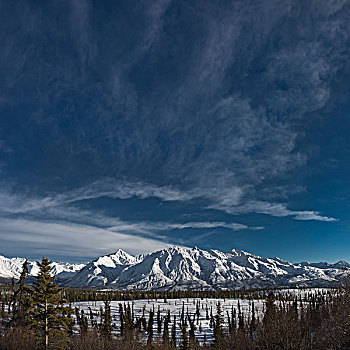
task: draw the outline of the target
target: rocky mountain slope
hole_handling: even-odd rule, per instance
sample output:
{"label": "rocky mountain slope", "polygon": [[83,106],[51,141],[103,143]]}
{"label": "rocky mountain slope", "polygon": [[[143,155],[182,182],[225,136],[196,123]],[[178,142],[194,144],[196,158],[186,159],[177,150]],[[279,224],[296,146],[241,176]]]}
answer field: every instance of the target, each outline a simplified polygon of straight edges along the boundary
{"label": "rocky mountain slope", "polygon": [[143,255],[135,257],[119,249],[118,251],[112,254],[100,257],[97,259],[89,263],[83,268],[68,282],[71,287],[96,287],[107,286],[116,280],[125,269],[131,266],[142,262]]}
{"label": "rocky mountain slope", "polygon": [[350,272],[349,264],[342,261],[334,264],[322,263],[304,263],[293,264],[278,258],[264,258],[239,250],[233,250],[226,252],[215,250],[206,251],[196,248],[191,249],[174,246],[174,247],[154,252],[146,255],[134,257],[121,250],[113,254],[101,257],[82,268],[68,283],[71,287],[105,287],[119,289],[176,289],[180,288],[203,289],[247,288],[273,286],[328,286],[335,283]]}
{"label": "rocky mountain slope", "polygon": [[[340,261],[334,264],[324,262],[314,263],[304,262],[293,264],[278,258],[264,258],[236,249],[226,252],[215,250],[204,251],[196,247],[192,249],[175,246],[145,255],[133,256],[121,250],[109,255],[103,256],[87,264],[52,263],[52,273],[56,275],[61,283],[74,287],[92,287],[103,288],[148,290],[155,289],[229,289],[277,286],[331,286],[342,278],[350,274],[350,264],[344,261]],[[0,255],[0,281],[8,281],[13,277],[18,280],[25,258],[7,258]],[[29,274],[31,278],[37,275],[39,269],[35,261],[29,261]]]}

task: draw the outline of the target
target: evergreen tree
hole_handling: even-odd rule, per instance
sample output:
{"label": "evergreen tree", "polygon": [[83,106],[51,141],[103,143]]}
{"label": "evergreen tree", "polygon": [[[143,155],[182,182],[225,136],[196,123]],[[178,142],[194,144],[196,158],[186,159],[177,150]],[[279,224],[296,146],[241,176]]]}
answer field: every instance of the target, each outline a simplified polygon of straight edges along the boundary
{"label": "evergreen tree", "polygon": [[51,262],[45,257],[43,257],[41,262],[37,262],[39,268],[39,272],[34,282],[32,295],[33,299],[33,307],[30,311],[31,321],[31,325],[37,335],[42,342],[45,350],[49,349],[49,345],[54,345],[54,340],[57,343],[64,343],[67,339],[65,330],[69,329],[69,324],[71,323],[71,319],[67,316],[69,307],[63,307],[63,300],[60,300],[60,293],[62,290],[55,282],[55,276],[51,276]]}
{"label": "evergreen tree", "polygon": [[112,320],[110,302],[107,300],[105,300],[104,303],[104,309],[101,316],[102,316],[101,329],[101,334],[105,337],[109,339],[111,339],[112,331]]}
{"label": "evergreen tree", "polygon": [[215,315],[214,328],[213,332],[214,340],[214,346],[216,349],[220,349],[222,348],[223,334],[223,330],[222,326],[223,322],[223,318],[222,313],[221,306],[220,302],[218,302],[217,307],[217,314]]}
{"label": "evergreen tree", "polygon": [[13,291],[12,306],[12,318],[9,325],[12,326],[25,326],[29,324],[30,317],[29,316],[29,311],[32,307],[31,289],[25,285],[29,271],[28,266],[28,260],[25,260],[20,277],[18,284],[18,289]]}
{"label": "evergreen tree", "polygon": [[123,307],[122,303],[119,303],[119,314],[120,324],[120,328],[121,336],[124,336],[125,334],[125,321],[124,317],[125,318],[124,314]]}
{"label": "evergreen tree", "polygon": [[195,314],[197,318],[197,326],[199,322],[200,312],[200,304],[199,300],[196,304],[196,312]]}
{"label": "evergreen tree", "polygon": [[176,316],[174,315],[173,319],[173,323],[171,331],[171,344],[173,348],[176,348]]}
{"label": "evergreen tree", "polygon": [[165,317],[164,322],[164,326],[162,339],[164,346],[168,347],[169,345],[169,329],[168,325],[169,321],[167,317]]}
{"label": "evergreen tree", "polygon": [[154,310],[150,310],[149,314],[148,329],[148,333],[147,344],[152,344],[153,342],[153,332],[154,314]]}
{"label": "evergreen tree", "polygon": [[141,323],[144,330],[147,331],[147,323],[145,315],[146,309],[146,305],[144,305],[142,310]]}
{"label": "evergreen tree", "polygon": [[133,306],[131,309],[130,304],[129,302],[126,307],[125,303],[124,305],[125,321],[125,335],[126,339],[132,339],[133,335],[134,323],[134,315]]}
{"label": "evergreen tree", "polygon": [[187,350],[189,347],[188,335],[187,328],[187,322],[185,318],[183,321],[181,319],[179,325],[181,332],[182,338],[181,349],[183,350]]}
{"label": "evergreen tree", "polygon": [[160,307],[158,304],[157,317],[157,332],[160,333],[161,333],[162,325],[162,321],[160,309]]}
{"label": "evergreen tree", "polygon": [[[84,310],[81,310],[79,316],[79,311],[78,309],[77,323],[79,326],[80,330],[80,334],[81,336],[85,336],[87,334],[88,328],[88,320],[86,316],[85,315]],[[76,310],[76,314],[77,316],[77,312]]]}
{"label": "evergreen tree", "polygon": [[195,325],[195,314],[193,317],[193,320],[189,315],[188,319],[190,327],[189,336],[189,340],[190,348],[194,348],[197,344],[197,341],[195,335],[196,326]]}
{"label": "evergreen tree", "polygon": [[250,325],[250,335],[253,336],[253,332],[255,332],[256,328],[256,320],[255,315],[254,302],[252,302],[252,313]]}
{"label": "evergreen tree", "polygon": [[275,303],[275,296],[273,292],[270,292],[267,297],[266,300],[265,306],[266,308],[263,321],[264,325],[267,325],[275,319],[277,310]]}

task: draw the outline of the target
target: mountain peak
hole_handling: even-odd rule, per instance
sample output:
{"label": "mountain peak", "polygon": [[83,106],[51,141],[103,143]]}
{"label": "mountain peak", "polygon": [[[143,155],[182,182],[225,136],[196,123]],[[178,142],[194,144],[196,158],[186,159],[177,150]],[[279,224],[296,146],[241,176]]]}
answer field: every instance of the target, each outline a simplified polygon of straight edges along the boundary
{"label": "mountain peak", "polygon": [[[102,256],[89,263],[80,270],[82,266],[54,263],[52,273],[56,274],[65,279],[65,284],[74,287],[108,287],[120,289],[175,289],[227,289],[254,288],[276,286],[328,286],[337,282],[346,274],[350,275],[350,264],[341,260],[335,264],[323,263],[303,263],[293,264],[278,258],[265,258],[235,249],[225,252],[217,250],[203,250],[197,247],[190,248],[175,245],[149,254],[133,256],[119,248],[115,253]],[[0,277],[9,278],[13,277],[18,278],[22,270],[23,258],[12,258],[0,257]],[[35,276],[39,268],[35,262],[30,262],[30,276]]]}
{"label": "mountain peak", "polygon": [[119,249],[114,253],[110,254],[97,258],[94,262],[95,266],[102,265],[104,266],[113,268],[117,265],[129,265],[137,262],[137,257],[133,256],[121,249]]}
{"label": "mountain peak", "polygon": [[119,249],[113,253],[106,255],[109,256],[130,256],[128,257],[134,256],[121,249]]}
{"label": "mountain peak", "polygon": [[[3,256],[0,256],[0,277],[7,278],[13,278],[17,279],[19,278],[23,268],[23,264],[26,259],[17,257],[13,258],[7,258]],[[86,265],[82,264],[74,264],[66,263],[52,262],[51,274],[55,275],[61,278],[67,278],[72,276],[78,271]],[[33,277],[37,275],[39,271],[39,268],[36,261],[28,260],[29,276]]]}
{"label": "mountain peak", "polygon": [[347,262],[343,260],[341,260],[332,265],[334,266],[349,267],[350,267],[350,264]]}

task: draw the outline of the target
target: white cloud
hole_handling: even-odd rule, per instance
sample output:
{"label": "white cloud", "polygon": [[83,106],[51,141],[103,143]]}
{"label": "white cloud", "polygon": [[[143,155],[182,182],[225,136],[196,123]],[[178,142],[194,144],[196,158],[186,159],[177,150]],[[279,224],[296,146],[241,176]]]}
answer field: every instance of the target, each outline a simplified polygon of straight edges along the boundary
{"label": "white cloud", "polygon": [[[286,199],[296,186],[292,186],[283,193],[275,189],[274,180],[305,164],[307,155],[298,153],[296,145],[304,130],[304,119],[309,118],[306,114],[323,108],[331,97],[331,81],[347,62],[344,48],[349,36],[346,30],[346,17],[341,8],[347,1],[319,1],[306,9],[306,15],[323,14],[299,27],[299,20],[291,9],[294,4],[273,1],[255,2],[248,1],[239,5],[232,3],[204,2],[200,5],[183,3],[179,6],[188,16],[181,18],[185,24],[196,23],[188,38],[187,52],[168,45],[184,43],[181,31],[171,31],[178,26],[176,16],[166,17],[171,0],[156,0],[130,9],[140,25],[141,35],[125,31],[126,37],[119,38],[117,29],[125,30],[117,14],[111,23],[118,23],[119,27],[105,23],[106,33],[94,25],[91,3],[83,0],[72,2],[70,22],[74,43],[84,62],[91,62],[97,54],[103,64],[92,67],[102,78],[100,82],[91,81],[89,71],[71,69],[67,75],[67,67],[76,67],[75,57],[63,55],[60,59],[66,63],[62,69],[48,60],[47,79],[58,83],[48,87],[46,78],[40,86],[45,101],[36,101],[44,112],[47,105],[50,111],[61,105],[59,97],[68,92],[73,101],[93,100],[86,115],[94,118],[94,127],[72,115],[77,124],[77,134],[70,140],[65,137],[57,141],[70,142],[71,152],[90,152],[96,169],[100,164],[114,174],[115,168],[109,164],[118,163],[124,174],[138,174],[143,181],[118,181],[106,179],[67,193],[29,200],[24,196],[13,199],[0,194],[0,210],[9,213],[27,213],[47,208],[53,208],[83,200],[104,197],[126,199],[134,196],[142,199],[154,197],[164,201],[186,201],[200,197],[205,199],[210,207],[230,213],[256,212],[279,217],[292,216],[298,220],[332,220],[314,211],[290,211],[285,204],[269,203],[268,193],[278,193]],[[183,62],[169,67],[178,78],[169,85],[167,74],[159,74],[145,96],[138,87],[138,79],[129,79],[134,68],[158,72],[158,62],[163,62],[166,52],[172,52],[174,62]],[[8,65],[6,82],[16,82],[16,86],[28,86],[20,83],[30,73],[19,64],[25,51],[20,54],[10,45],[5,49]],[[15,17],[26,30],[37,30],[37,12],[21,8]],[[41,67],[29,63],[38,61],[38,56],[29,54],[32,61],[27,61],[25,67],[34,67],[29,76],[40,76]],[[60,119],[51,118],[50,129],[60,131]],[[147,182],[155,178],[175,186],[159,186]],[[100,155],[102,150],[109,150],[113,156],[102,162]],[[120,54],[124,39],[134,44]],[[288,23],[295,24],[296,35],[290,32]],[[48,113],[41,112],[43,124],[47,123]],[[138,156],[129,163],[130,150]],[[53,7],[49,13],[56,18],[57,9]],[[11,101],[7,95],[14,89],[8,88],[4,96]],[[10,43],[18,38],[15,30]],[[105,147],[100,147],[101,140],[107,141]],[[174,42],[169,42],[169,35],[173,35]],[[167,153],[162,146],[165,141],[167,145]],[[257,202],[255,198],[263,198],[264,202]],[[114,122],[120,114],[120,123]],[[53,102],[50,96],[58,96]],[[282,199],[276,195],[274,201]]]}
{"label": "white cloud", "polygon": [[163,230],[164,229],[168,230],[171,229],[181,229],[192,228],[196,229],[221,228],[227,228],[235,231],[248,229],[251,230],[257,230],[264,229],[261,227],[249,227],[249,226],[238,223],[234,223],[220,222],[215,221],[211,222],[197,222],[175,223],[161,223],[154,225],[159,229]]}
{"label": "white cloud", "polygon": [[95,182],[87,186],[81,187],[71,191],[41,198],[33,198],[24,194],[12,194],[8,191],[0,191],[0,210],[4,212],[13,213],[25,213],[40,210],[45,208],[56,207],[80,201],[105,197],[119,199],[128,199],[134,197],[144,199],[153,197],[161,199],[163,201],[183,201],[190,200],[196,197],[195,193],[181,191],[168,186],[159,187],[155,185],[141,182],[135,182],[123,180],[119,181],[112,179],[103,179],[103,180]]}
{"label": "white cloud", "polygon": [[191,228],[195,229],[218,228],[227,228],[235,231],[242,230],[259,230],[264,228],[262,227],[250,226],[234,222],[210,221],[193,221],[181,223],[177,223],[157,221],[126,221],[116,217],[109,217],[100,213],[86,210],[81,210],[74,207],[60,207],[56,208],[49,208],[41,214],[52,221],[58,220],[68,222],[82,223],[94,226],[107,228],[110,230],[135,234],[140,234],[150,236],[159,239],[165,239],[166,237],[160,231],[167,231],[177,229],[184,229]]}
{"label": "white cloud", "polygon": [[[65,222],[44,222],[36,220],[20,219],[8,219],[0,218],[0,241],[1,253],[5,255],[47,255],[60,256],[68,259],[73,258],[85,259],[111,253],[118,249],[122,249],[133,254],[140,254],[147,253],[172,246],[173,244],[166,241],[166,236],[160,236],[148,237],[136,233],[144,233],[148,230],[161,230],[195,228],[212,228],[223,227],[235,230],[247,229],[248,227],[244,225],[234,223],[214,222],[190,222],[182,224],[156,223],[127,223],[119,221],[117,225],[106,228],[100,228],[96,226]],[[263,229],[258,226],[251,229]],[[126,233],[133,230],[134,234]]]}
{"label": "white cloud", "polygon": [[338,221],[338,219],[330,217],[320,215],[320,213],[316,211],[301,211],[297,213],[295,217],[296,220],[313,220],[331,222]]}
{"label": "white cloud", "polygon": [[48,223],[31,220],[17,219],[0,219],[0,245],[3,254],[22,255],[24,251],[28,254],[37,254],[48,255],[53,251],[56,256],[88,258],[110,253],[120,248],[133,254],[148,253],[160,249],[166,248],[172,245],[155,239],[113,231],[108,229],[102,229],[88,225],[84,225],[63,223]]}
{"label": "white cloud", "polygon": [[221,210],[226,212],[230,214],[240,214],[257,213],[269,215],[276,217],[284,217],[291,216],[298,220],[311,220],[331,222],[338,221],[338,219],[321,215],[319,211],[308,211],[292,210],[288,209],[285,203],[272,203],[261,201],[250,201],[239,205],[229,205],[221,203],[220,202],[214,205],[210,206],[210,208]]}
{"label": "white cloud", "polygon": [[[262,229],[262,227],[250,227],[236,222],[208,221],[193,221],[182,223],[177,223],[153,221],[138,221],[134,222],[121,220],[120,218],[107,216],[103,213],[98,211],[83,210],[73,206],[74,202],[89,198],[97,198],[101,196],[128,197],[132,193],[138,193],[133,186],[128,186],[128,190],[98,192],[95,185],[86,189],[87,195],[83,195],[85,188],[77,191],[52,197],[31,199],[24,196],[0,192],[0,214],[7,217],[0,218],[0,245],[3,250],[3,254],[20,255],[24,248],[27,254],[52,254],[59,256],[84,258],[109,253],[119,248],[134,253],[144,253],[171,246],[165,233],[170,230],[227,228],[235,231],[242,230],[255,230]],[[156,192],[170,194],[173,199],[173,191],[154,190],[153,186],[145,190],[152,195]],[[175,240],[176,244],[183,244],[182,240]],[[146,193],[142,191],[142,196]]]}
{"label": "white cloud", "polygon": [[[177,30],[178,20],[176,16],[165,17],[171,0],[152,1],[129,9],[141,27],[129,32],[117,15],[104,24],[105,31],[95,24],[91,5],[87,0],[71,2],[70,33],[74,38],[72,52],[78,52],[84,62],[91,62],[97,54],[99,61],[87,70],[76,68],[75,57],[63,52],[55,53],[64,64],[58,67],[56,61],[44,56],[45,74],[41,74],[42,67],[31,63],[38,61],[40,50],[13,47],[12,43],[24,39],[17,33],[30,33],[34,46],[42,47],[42,38],[35,42],[36,34],[45,31],[46,22],[37,21],[41,12],[24,6],[16,7],[5,27],[13,22],[22,29],[13,32],[4,48],[7,87],[1,98],[14,105],[18,103],[12,87],[29,85],[25,82],[33,76],[45,77],[36,83],[44,98],[33,98],[31,88],[20,93],[40,108],[32,113],[44,124],[51,122],[50,129],[61,132],[59,116],[48,118],[49,112],[62,107],[61,96],[72,96],[71,116],[76,122],[72,139],[64,137],[57,139],[57,148],[64,144],[75,154],[84,149],[96,163],[115,173],[115,162],[123,169],[122,174],[139,174],[146,182],[135,182],[107,180],[64,194],[35,199],[23,205],[20,200],[11,203],[4,198],[3,211],[15,213],[23,213],[77,201],[105,196],[124,199],[134,196],[141,198],[156,197],[164,201],[186,201],[199,196],[204,197],[218,209],[236,205],[249,206],[247,192],[258,187],[275,193],[273,181],[304,164],[307,156],[296,151],[296,142],[302,135],[307,114],[323,108],[331,97],[331,81],[341,72],[347,57],[345,48],[349,37],[345,12],[342,8],[346,1],[316,1],[306,8],[304,15],[314,19],[303,23],[291,9],[294,3],[272,1],[235,3],[204,2],[199,5],[183,2],[178,8],[188,15],[181,17],[185,25],[195,23],[189,36]],[[152,74],[158,78],[153,81],[150,73],[151,89],[144,95],[130,72],[144,68],[158,73],[159,65],[171,51],[175,65],[169,65],[169,71],[179,78],[169,83],[167,74]],[[262,209],[267,215],[300,217],[273,203]],[[79,119],[74,101],[87,101],[91,99],[92,103],[87,105],[86,117]],[[162,183],[177,183],[179,188],[191,188],[191,191],[180,191],[170,186],[158,186],[147,183],[152,178],[162,179]],[[54,6],[46,8],[48,17],[55,21],[59,9]],[[56,38],[67,38],[66,27],[61,25]],[[90,80],[90,71],[95,71],[102,81]],[[169,148],[165,154],[158,137],[163,138]],[[102,149],[114,154],[101,161]],[[129,163],[130,150],[138,156]],[[134,43],[124,51],[124,41]],[[94,120],[94,129],[85,120]],[[291,33],[289,26],[294,24],[295,32]],[[107,147],[100,147],[102,139]],[[119,39],[119,29],[124,35]],[[169,42],[169,35],[175,40]],[[120,115],[120,123],[115,120]]]}
{"label": "white cloud", "polygon": [[70,205],[80,201],[105,197],[119,199],[128,199],[134,197],[145,199],[153,197],[165,201],[187,201],[198,198],[206,199],[210,204],[206,208],[219,210],[234,215],[253,213],[257,213],[280,217],[292,216],[297,220],[313,220],[329,222],[337,221],[338,219],[321,215],[319,211],[310,211],[290,210],[285,203],[277,203],[264,201],[248,200],[244,198],[244,189],[234,187],[226,191],[215,188],[205,192],[200,189],[190,192],[181,191],[167,186],[161,187],[151,184],[139,182],[117,181],[110,179],[105,179],[80,188],[61,194],[39,198],[33,198],[18,194],[12,194],[8,191],[0,190],[0,213],[11,214],[34,214],[44,211],[46,215],[50,215],[58,219],[67,220],[83,220],[87,223],[106,226],[114,226],[124,230],[128,230],[150,235],[154,231],[161,230],[180,229],[188,227],[196,228],[224,227],[235,230],[250,229],[255,228],[237,223],[206,222],[202,223],[194,222],[184,223],[160,223],[142,222],[136,223],[124,222],[118,218],[109,217],[101,214],[97,211],[93,212],[80,210]]}

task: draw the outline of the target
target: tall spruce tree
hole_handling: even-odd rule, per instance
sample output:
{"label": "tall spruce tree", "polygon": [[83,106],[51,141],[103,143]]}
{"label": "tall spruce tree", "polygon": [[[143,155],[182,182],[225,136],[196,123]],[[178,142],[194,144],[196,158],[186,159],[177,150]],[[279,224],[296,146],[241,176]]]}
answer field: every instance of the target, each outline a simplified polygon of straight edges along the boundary
{"label": "tall spruce tree", "polygon": [[217,313],[215,317],[213,333],[214,339],[214,349],[222,349],[224,348],[223,343],[223,318],[222,313],[221,306],[220,302],[218,302],[217,307]]}
{"label": "tall spruce tree", "polygon": [[109,339],[111,339],[112,335],[112,319],[110,303],[108,300],[105,300],[104,303],[104,309],[101,315],[101,334],[105,337]]}
{"label": "tall spruce tree", "polygon": [[187,323],[186,319],[183,319],[183,321],[180,320],[179,326],[181,331],[182,339],[182,341],[180,347],[182,350],[186,350],[189,349],[188,333],[187,330]]}
{"label": "tall spruce tree", "polygon": [[28,326],[30,318],[29,317],[29,311],[32,307],[32,303],[31,290],[28,286],[25,285],[29,271],[28,266],[28,260],[25,260],[20,277],[18,284],[18,288],[14,290],[13,294],[12,303],[12,317],[9,324],[11,326]]}
{"label": "tall spruce tree", "polygon": [[164,322],[164,326],[162,338],[163,344],[167,349],[169,346],[169,319],[166,317],[165,316]]}
{"label": "tall spruce tree", "polygon": [[149,313],[148,329],[148,333],[147,344],[152,344],[153,342],[153,332],[154,314],[154,308],[153,310],[151,309]]}
{"label": "tall spruce tree", "polygon": [[171,332],[171,346],[172,348],[176,348],[176,315],[174,315],[173,318],[173,322]]}
{"label": "tall spruce tree", "polygon": [[51,276],[51,262],[45,257],[43,257],[41,262],[37,262],[39,268],[39,272],[33,284],[33,290],[32,294],[33,300],[33,307],[30,312],[31,320],[31,325],[39,339],[41,340],[42,346],[45,350],[49,349],[50,345],[54,348],[57,343],[61,345],[65,343],[67,339],[66,331],[69,327],[72,321],[72,319],[68,316],[71,312],[66,312],[68,308],[63,306],[63,301],[60,297],[60,293],[62,290],[55,282],[55,276]]}

